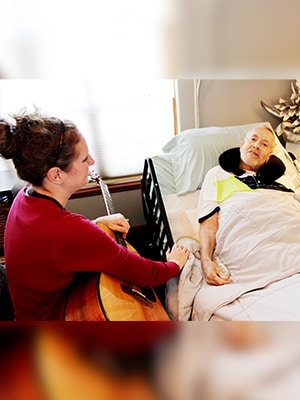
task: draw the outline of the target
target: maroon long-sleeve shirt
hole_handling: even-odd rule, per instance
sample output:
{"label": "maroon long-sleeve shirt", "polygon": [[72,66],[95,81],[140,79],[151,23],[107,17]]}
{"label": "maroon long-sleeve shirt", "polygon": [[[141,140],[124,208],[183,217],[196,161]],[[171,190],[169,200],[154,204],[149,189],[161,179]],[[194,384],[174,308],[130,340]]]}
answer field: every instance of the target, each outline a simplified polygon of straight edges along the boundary
{"label": "maroon long-sleeve shirt", "polygon": [[16,320],[63,320],[67,291],[75,276],[80,272],[104,272],[145,287],[152,287],[162,284],[178,274],[179,268],[175,262],[158,262],[143,258],[137,254],[118,244],[109,236],[92,222],[80,215],[66,211],[53,198],[28,196],[24,188],[17,195],[10,210],[5,228],[4,248],[8,282],[14,307]]}

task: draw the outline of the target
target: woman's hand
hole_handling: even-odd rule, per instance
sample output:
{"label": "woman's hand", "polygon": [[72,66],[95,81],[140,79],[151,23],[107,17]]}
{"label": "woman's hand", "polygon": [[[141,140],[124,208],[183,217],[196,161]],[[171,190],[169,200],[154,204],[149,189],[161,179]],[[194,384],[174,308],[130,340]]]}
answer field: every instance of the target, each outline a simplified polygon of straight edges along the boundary
{"label": "woman's hand", "polygon": [[189,256],[189,250],[185,247],[180,245],[174,244],[172,248],[172,249],[167,251],[166,256],[168,261],[172,261],[178,264],[178,265],[181,270],[184,266]]}
{"label": "woman's hand", "polygon": [[124,217],[121,213],[115,213],[117,214],[113,214],[105,216],[99,217],[93,221],[95,224],[100,223],[106,226],[113,231],[117,231],[122,233],[123,238],[125,239],[128,232],[130,228],[129,220]]}

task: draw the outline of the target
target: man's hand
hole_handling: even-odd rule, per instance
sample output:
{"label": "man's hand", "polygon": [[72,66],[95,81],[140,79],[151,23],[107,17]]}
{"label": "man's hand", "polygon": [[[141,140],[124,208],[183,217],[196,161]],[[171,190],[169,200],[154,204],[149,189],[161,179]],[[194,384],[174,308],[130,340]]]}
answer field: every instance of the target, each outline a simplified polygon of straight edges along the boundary
{"label": "man's hand", "polygon": [[229,271],[227,272],[223,269],[217,265],[217,263],[209,259],[207,259],[201,263],[204,276],[205,279],[208,284],[215,285],[219,286],[220,285],[226,284],[231,282],[231,279]]}

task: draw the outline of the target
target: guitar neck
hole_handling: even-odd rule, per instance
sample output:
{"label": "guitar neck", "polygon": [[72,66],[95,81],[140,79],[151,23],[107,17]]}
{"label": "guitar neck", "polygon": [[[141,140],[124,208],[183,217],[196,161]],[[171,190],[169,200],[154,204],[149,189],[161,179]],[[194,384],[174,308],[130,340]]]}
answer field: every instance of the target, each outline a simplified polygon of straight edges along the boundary
{"label": "guitar neck", "polygon": [[[103,197],[104,202],[107,214],[111,215],[115,213],[115,210],[113,204],[112,198],[107,185],[102,179],[99,175],[94,172],[93,171],[92,178],[99,186],[100,186]],[[114,232],[116,239],[117,243],[125,247],[127,247],[126,243],[120,232],[116,231]]]}
{"label": "guitar neck", "polygon": [[108,187],[104,181],[100,178],[100,187],[102,192],[103,198],[105,205],[106,211],[108,215],[111,215],[115,213],[115,210],[113,204],[111,195],[109,191]]}

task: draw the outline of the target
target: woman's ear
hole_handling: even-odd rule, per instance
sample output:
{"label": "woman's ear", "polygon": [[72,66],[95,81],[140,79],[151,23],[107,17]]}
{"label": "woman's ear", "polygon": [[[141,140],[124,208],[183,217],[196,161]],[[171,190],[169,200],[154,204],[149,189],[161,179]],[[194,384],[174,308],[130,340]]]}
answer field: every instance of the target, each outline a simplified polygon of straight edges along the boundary
{"label": "woman's ear", "polygon": [[61,169],[58,167],[53,167],[49,169],[46,175],[47,179],[52,183],[60,184],[62,182],[63,178]]}

